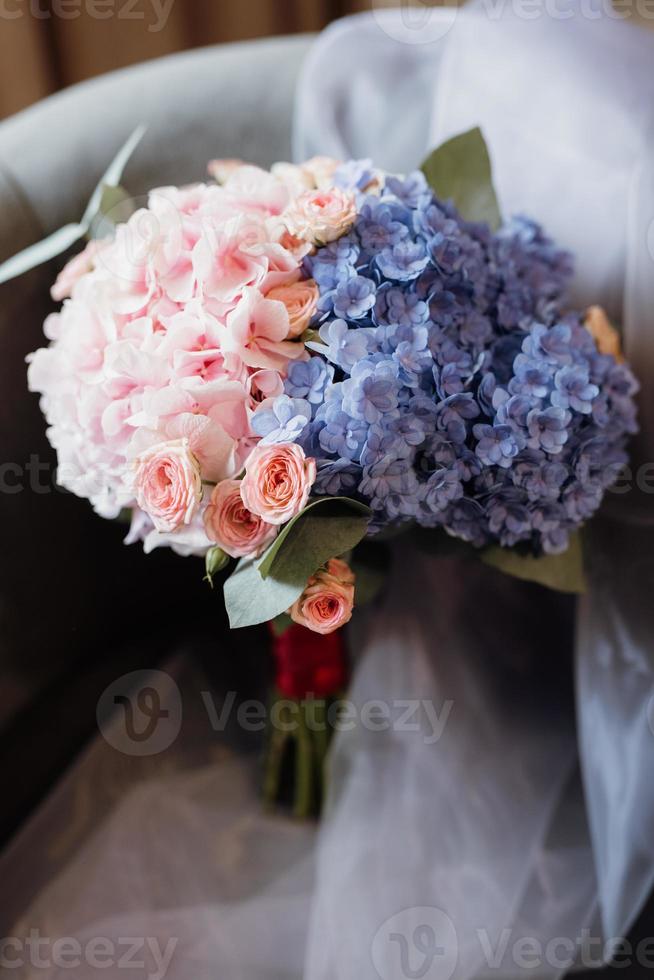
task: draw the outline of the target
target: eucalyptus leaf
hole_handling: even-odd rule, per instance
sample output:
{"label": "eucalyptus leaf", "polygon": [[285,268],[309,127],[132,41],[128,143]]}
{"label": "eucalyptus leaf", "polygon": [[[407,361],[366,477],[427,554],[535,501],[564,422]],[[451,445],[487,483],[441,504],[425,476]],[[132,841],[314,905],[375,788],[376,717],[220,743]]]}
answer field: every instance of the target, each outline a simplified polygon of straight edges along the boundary
{"label": "eucalyptus leaf", "polygon": [[263,580],[255,561],[242,559],[232,574],[225,582],[223,587],[225,603],[231,629],[254,625],[272,620],[289,609],[302,592],[307,581],[291,583],[278,582],[272,577]]}
{"label": "eucalyptus leaf", "polygon": [[283,581],[294,581],[302,576],[305,583],[310,575],[330,558],[337,556],[354,547],[365,535],[371,512],[367,506],[345,497],[324,497],[313,501],[298,515],[286,525],[270,546],[258,564],[259,572],[264,579],[271,576]]}
{"label": "eucalyptus leaf", "polygon": [[139,126],[130,136],[112,161],[95,188],[80,222],[64,226],[42,240],[14,255],[0,265],[0,284],[17,277],[62,254],[87,234],[99,210],[105,188],[109,186],[114,187],[118,185],[125,166],[145,132],[145,127]]}
{"label": "eucalyptus leaf", "polygon": [[242,560],[224,585],[225,603],[232,629],[272,620],[288,610],[303,591],[311,575],[330,558],[339,555],[353,547],[365,536],[371,511],[364,505],[346,498],[322,498],[311,502],[305,510],[285,526],[266,553],[258,560]]}
{"label": "eucalyptus leaf", "polygon": [[127,163],[145,134],[147,128],[143,125],[139,125],[131,134],[108,166],[94,190],[83,216],[82,221],[88,228],[99,210],[103,193],[103,189],[107,186],[118,186]]}
{"label": "eucalyptus leaf", "polygon": [[544,555],[540,557],[524,556],[510,548],[492,547],[481,553],[481,558],[486,564],[496,568],[508,575],[524,580],[535,582],[554,590],[567,593],[583,594],[587,589],[583,561],[582,535],[578,532],[571,535],[568,549],[560,555]]}
{"label": "eucalyptus leaf", "polygon": [[87,229],[85,225],[79,224],[69,224],[59,229],[46,238],[9,258],[0,267],[0,285],[25,273],[49,261],[65,252],[85,235]]}
{"label": "eucalyptus leaf", "polygon": [[89,236],[94,239],[102,239],[113,235],[117,225],[126,222],[134,212],[134,204],[133,199],[125,189],[121,186],[104,185],[98,212],[93,219],[89,228]]}
{"label": "eucalyptus leaf", "polygon": [[447,141],[434,151],[423,163],[421,168],[430,186],[442,201],[451,200],[465,221],[487,222],[493,231],[501,225],[501,213],[493,186],[491,164],[487,147],[480,129],[474,128]]}

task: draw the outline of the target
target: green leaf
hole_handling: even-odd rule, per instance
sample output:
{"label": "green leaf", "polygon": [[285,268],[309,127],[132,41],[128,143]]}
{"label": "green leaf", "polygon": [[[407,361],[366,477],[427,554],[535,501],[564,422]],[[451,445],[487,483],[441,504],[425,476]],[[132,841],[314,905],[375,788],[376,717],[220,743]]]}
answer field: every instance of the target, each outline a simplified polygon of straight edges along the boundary
{"label": "green leaf", "polygon": [[279,582],[272,578],[262,579],[255,561],[242,559],[232,574],[225,582],[223,588],[226,608],[231,628],[239,628],[254,625],[272,620],[289,609],[303,591],[306,580],[298,584]]}
{"label": "green leaf", "polygon": [[227,566],[231,558],[220,548],[216,546],[208,550],[205,557],[205,566],[206,572],[205,579],[210,585],[213,589],[213,580],[214,576]]}
{"label": "green leaf", "polygon": [[365,535],[371,511],[364,505],[346,498],[322,498],[309,504],[307,508],[284,528],[261,559],[242,561],[224,585],[225,602],[231,628],[237,628],[252,625],[274,619],[289,608],[301,594],[310,576],[330,558],[341,554],[356,545]]}
{"label": "green leaf", "polygon": [[277,637],[281,636],[289,628],[293,625],[293,621],[287,613],[283,613],[273,619],[271,622],[271,627],[274,634]]}
{"label": "green leaf", "polygon": [[132,133],[111,162],[102,176],[92,195],[82,218],[82,223],[89,226],[99,209],[104,186],[118,186],[120,182],[124,169],[146,132],[146,126],[139,125]]}
{"label": "green leaf", "polygon": [[114,232],[117,225],[127,221],[134,211],[134,200],[122,186],[103,185],[101,198],[97,214],[93,217],[89,229],[89,236],[94,239],[101,239],[111,236]]}
{"label": "green leaf", "polygon": [[85,235],[88,227],[83,224],[69,224],[59,229],[38,243],[27,248],[6,260],[0,267],[0,284],[8,281],[19,276],[65,252]]}
{"label": "green leaf", "polygon": [[498,569],[506,574],[525,580],[535,582],[554,590],[568,593],[583,594],[586,590],[586,581],[584,571],[581,535],[578,531],[570,537],[570,544],[565,553],[558,555],[545,555],[541,557],[524,556],[509,548],[493,547],[481,553],[481,559],[487,564]]}
{"label": "green leaf", "polygon": [[39,242],[14,255],[0,265],[0,284],[19,276],[67,251],[70,247],[86,235],[99,209],[104,187],[118,185],[125,166],[145,133],[144,126],[139,126],[131,135],[110,164],[99,182],[96,186],[80,222],[66,225]]}
{"label": "green leaf", "polygon": [[424,161],[421,168],[434,192],[442,200],[452,200],[457,209],[464,219],[477,222],[487,222],[494,231],[501,225],[501,214],[492,181],[491,164],[486,144],[479,128],[475,128],[445,142]]}
{"label": "green leaf", "polygon": [[354,547],[365,535],[371,512],[367,506],[345,497],[324,497],[313,501],[298,515],[285,526],[261,559],[258,568],[263,579],[272,576],[282,581],[294,581],[299,575],[306,582],[310,575],[330,558],[337,556]]}

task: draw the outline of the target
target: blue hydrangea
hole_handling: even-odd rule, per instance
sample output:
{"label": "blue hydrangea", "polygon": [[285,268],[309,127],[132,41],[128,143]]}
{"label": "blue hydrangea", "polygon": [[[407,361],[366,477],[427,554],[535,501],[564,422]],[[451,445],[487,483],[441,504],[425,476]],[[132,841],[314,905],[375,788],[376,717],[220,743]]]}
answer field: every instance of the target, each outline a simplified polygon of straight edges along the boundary
{"label": "blue hydrangea", "polygon": [[392,326],[422,326],[428,323],[430,313],[428,303],[415,292],[403,289],[395,285],[385,289],[379,289],[377,295],[377,302],[374,313],[377,323]]}
{"label": "blue hydrangea", "polygon": [[397,408],[400,384],[398,380],[396,366],[390,357],[378,360],[369,357],[356,363],[349,378],[343,382],[343,409],[354,418],[364,420],[370,424],[374,423]]}
{"label": "blue hydrangea", "polygon": [[342,404],[338,402],[329,406],[324,416],[325,424],[321,429],[318,437],[320,445],[325,454],[353,461],[359,461],[368,435],[369,428],[368,423],[361,419],[355,419],[342,410]]}
{"label": "blue hydrangea", "polygon": [[418,211],[430,205],[433,199],[431,190],[422,171],[416,171],[404,178],[391,176],[386,179],[386,189],[403,204],[414,211]]}
{"label": "blue hydrangea", "polygon": [[297,441],[311,418],[311,407],[308,402],[300,398],[292,398],[287,395],[281,395],[276,399],[271,407],[257,412],[254,416],[252,422],[252,427],[255,433],[262,437],[262,442],[266,444]]}
{"label": "blue hydrangea", "polygon": [[551,454],[559,454],[569,437],[568,427],[570,420],[570,414],[564,409],[554,406],[550,406],[542,410],[532,409],[527,418],[527,426],[529,434],[529,444],[531,448],[540,449]]}
{"label": "blue hydrangea", "polygon": [[376,298],[376,289],[373,281],[363,276],[355,275],[344,281],[340,281],[335,290],[332,304],[334,313],[337,317],[349,320],[358,320],[367,315],[375,304]]}
{"label": "blue hydrangea", "polygon": [[551,393],[551,400],[553,405],[560,408],[574,410],[583,414],[591,414],[593,402],[599,393],[599,387],[589,382],[589,372],[586,365],[577,364],[561,368],[554,377],[555,390]]}
{"label": "blue hydrangea", "polygon": [[382,249],[376,256],[376,262],[381,274],[388,279],[403,282],[414,281],[425,268],[429,261],[425,246],[421,241],[403,240],[396,244]]}
{"label": "blue hydrangea", "polygon": [[475,451],[482,463],[488,467],[499,466],[503,468],[509,468],[518,454],[521,448],[518,435],[511,426],[499,424],[494,425],[478,424],[473,427],[474,436],[478,440]]}
{"label": "blue hydrangea", "polygon": [[361,482],[361,467],[353,463],[348,459],[339,458],[335,460],[329,459],[319,460],[317,468],[317,477],[313,488],[316,493],[327,496],[355,496]]}
{"label": "blue hydrangea", "polygon": [[320,338],[308,343],[310,360],[290,363],[283,396],[255,411],[252,427],[266,442],[296,441],[318,462],[314,493],[355,497],[372,507],[371,532],[409,520],[427,528],[438,527],[478,548],[491,543],[556,554],[567,547],[570,534],[595,512],[626,460],[626,440],[637,428],[634,395],[638,387],[628,367],[600,351],[578,315],[565,312],[565,295],[572,271],[570,256],[555,245],[535,222],[521,217],[505,222],[498,232],[464,221],[450,204],[437,201],[421,173],[386,178],[365,159],[338,167],[335,184],[355,194],[358,216],[349,233],[304,257],[303,272],[317,282],[321,294],[313,324]]}
{"label": "blue hydrangea", "polygon": [[367,355],[369,348],[368,336],[362,331],[353,329],[344,319],[336,319],[322,325],[319,334],[325,349],[317,348],[329,361],[348,372]]}
{"label": "blue hydrangea", "polygon": [[362,206],[355,226],[363,249],[368,252],[394,247],[410,235],[411,211],[395,203],[389,203],[371,195]]}
{"label": "blue hydrangea", "polygon": [[336,170],[333,177],[333,181],[334,185],[346,190],[355,191],[364,191],[375,180],[377,173],[370,159],[361,159],[359,160],[352,160],[342,163]]}
{"label": "blue hydrangea", "polygon": [[311,358],[306,361],[296,361],[290,363],[284,387],[287,395],[294,399],[306,400],[311,406],[319,406],[324,402],[326,390],[333,378],[334,372],[332,367],[320,358]]}
{"label": "blue hydrangea", "polygon": [[[420,504],[423,517],[423,523],[427,525],[431,523],[436,527],[441,520],[444,513],[453,502],[463,497],[464,491],[461,476],[456,467],[441,466],[427,477],[420,487]],[[440,520],[431,522],[430,517],[436,517]]]}

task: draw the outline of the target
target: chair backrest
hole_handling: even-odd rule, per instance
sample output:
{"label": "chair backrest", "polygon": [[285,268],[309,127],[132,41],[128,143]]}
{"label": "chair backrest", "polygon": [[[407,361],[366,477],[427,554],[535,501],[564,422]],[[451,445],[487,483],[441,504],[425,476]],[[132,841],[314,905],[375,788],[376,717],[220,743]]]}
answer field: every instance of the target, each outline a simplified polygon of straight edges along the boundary
{"label": "chair backrest", "polygon": [[[27,393],[25,356],[43,343],[43,316],[54,307],[47,292],[61,260],[0,287],[0,383],[3,396],[0,417],[0,496],[2,511],[2,560],[0,568],[0,728],[28,701],[35,685],[45,684],[76,660],[102,658],[116,641],[150,644],[164,616],[174,632],[194,602],[202,609],[202,571],[197,560],[184,561],[157,553],[146,560],[138,549],[122,549],[123,528],[96,518],[87,503],[53,490],[55,456],[48,444],[37,398]],[[203,180],[211,157],[240,157],[263,165],[289,158],[295,80],[309,40],[297,36],[211,48],[142,65],[74,87],[0,124],[0,261],[57,228],[80,217],[95,183],[126,137],[141,122],[149,131],[126,169],[124,181],[134,195],[144,194],[150,187]],[[218,599],[204,609],[221,620]],[[147,579],[149,599],[143,600],[142,586]]]}

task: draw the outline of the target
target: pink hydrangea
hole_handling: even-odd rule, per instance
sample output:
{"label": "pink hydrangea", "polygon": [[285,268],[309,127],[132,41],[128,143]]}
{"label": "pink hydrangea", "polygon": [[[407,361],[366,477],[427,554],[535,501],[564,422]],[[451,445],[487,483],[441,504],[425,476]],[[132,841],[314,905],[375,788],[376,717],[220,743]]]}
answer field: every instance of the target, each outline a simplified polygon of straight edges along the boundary
{"label": "pink hydrangea", "polygon": [[[91,244],[64,269],[52,290],[56,299],[67,299],[60,311],[49,317],[44,328],[50,344],[29,356],[29,388],[40,393],[52,443],[58,454],[58,481],[73,493],[89,499],[101,516],[114,517],[127,506],[149,513],[148,549],[194,529],[194,549],[211,545],[199,524],[199,487],[213,485],[237,477],[258,443],[250,419],[261,401],[281,393],[289,362],[308,356],[298,337],[315,311],[316,287],[303,279],[302,261],[311,243],[290,233],[286,217],[298,198],[315,185],[311,171],[285,164],[268,171],[236,161],[215,162],[211,169],[220,182],[152,190],[146,205],[117,227],[113,239]],[[185,465],[175,449],[180,484],[164,491],[162,470],[147,469],[135,484],[134,474],[166,446],[185,446]]]}

